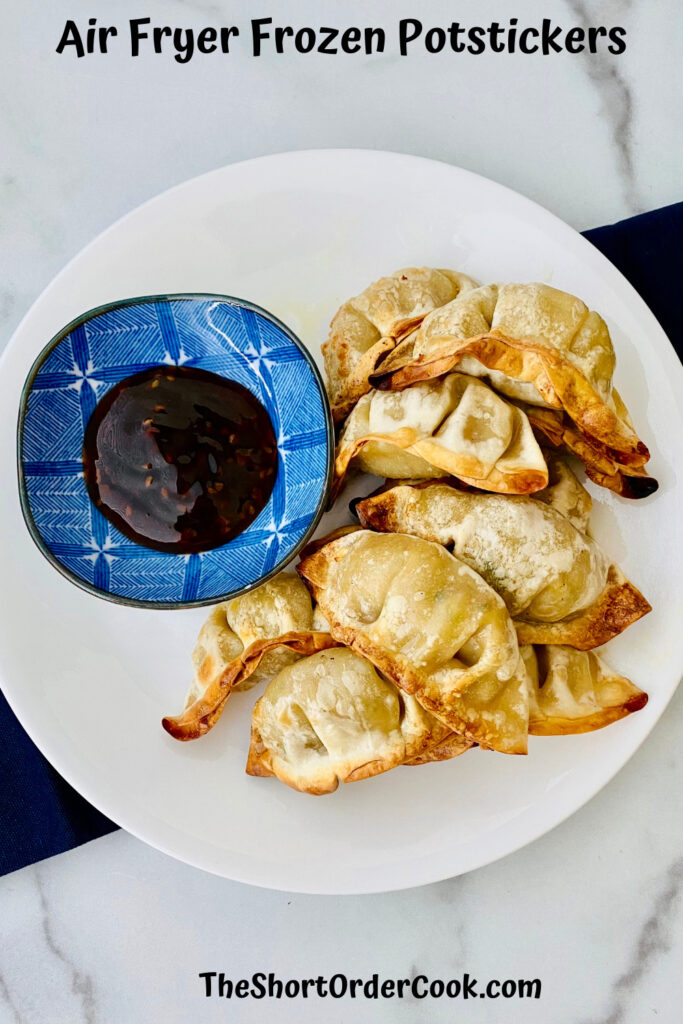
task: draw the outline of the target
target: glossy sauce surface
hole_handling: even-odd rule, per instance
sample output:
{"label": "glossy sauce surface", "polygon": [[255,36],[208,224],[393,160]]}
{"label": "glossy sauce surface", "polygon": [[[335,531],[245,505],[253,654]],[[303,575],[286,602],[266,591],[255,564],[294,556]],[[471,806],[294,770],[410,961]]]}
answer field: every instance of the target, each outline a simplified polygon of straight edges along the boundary
{"label": "glossy sauce surface", "polygon": [[91,498],[105,517],[125,535],[145,547],[181,554],[199,552],[218,547],[244,531],[266,505],[276,481],[278,457],[273,425],[263,405],[244,386],[204,370],[189,367],[159,366],[126,378],[113,387],[96,406],[85,430],[83,458],[86,484]]}

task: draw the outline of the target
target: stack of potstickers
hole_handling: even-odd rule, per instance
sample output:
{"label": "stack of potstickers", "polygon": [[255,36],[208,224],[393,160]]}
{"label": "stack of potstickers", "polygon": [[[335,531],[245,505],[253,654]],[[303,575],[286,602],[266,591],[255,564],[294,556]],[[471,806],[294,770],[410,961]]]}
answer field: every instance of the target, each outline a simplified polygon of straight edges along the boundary
{"label": "stack of potstickers", "polygon": [[386,484],[355,505],[359,523],[309,545],[295,571],[282,573],[249,594],[213,608],[193,650],[194,678],[181,715],[163,720],[164,728],[179,741],[199,738],[214,726],[234,692],[266,684],[253,709],[247,773],[275,777],[298,790],[318,795],[397,767],[452,759],[475,746],[507,754],[527,754],[528,735],[550,736],[595,731],[645,706],[647,694],[607,665],[598,649],[652,609],[645,598],[590,534],[591,497],[563,457],[577,456],[591,480],[627,498],[642,498],[658,487],[644,467],[650,456],[613,384],[614,354],[606,322],[577,298],[542,284],[480,285],[455,271],[407,268],[378,281],[340,307],[323,348],[331,407],[339,430],[332,499],[340,494],[348,474],[359,471],[386,478]]}

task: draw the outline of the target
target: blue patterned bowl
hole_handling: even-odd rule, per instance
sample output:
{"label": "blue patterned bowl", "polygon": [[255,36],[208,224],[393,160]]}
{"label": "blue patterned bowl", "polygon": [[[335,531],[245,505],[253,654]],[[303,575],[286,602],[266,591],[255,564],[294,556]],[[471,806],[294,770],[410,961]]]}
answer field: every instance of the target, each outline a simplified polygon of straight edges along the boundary
{"label": "blue patterned bowl", "polygon": [[[131,299],[100,307],[74,320],[47,345],[33,366],[22,393],[18,437],[20,495],[25,521],[40,550],[59,571],[88,592],[121,603],[152,608],[177,608],[215,603],[245,592],[276,573],[300,550],[315,529],[329,497],[335,436],[324,387],[313,359],[296,337],[278,319],[248,302],[219,295],[174,295]],[[269,502],[245,531],[221,547],[193,555],[170,554],[142,547],[119,532],[97,509],[87,493],[82,464],[83,431],[97,402],[114,385],[126,377],[157,365],[192,365],[232,379],[252,391],[269,413],[278,441],[278,473]]]}

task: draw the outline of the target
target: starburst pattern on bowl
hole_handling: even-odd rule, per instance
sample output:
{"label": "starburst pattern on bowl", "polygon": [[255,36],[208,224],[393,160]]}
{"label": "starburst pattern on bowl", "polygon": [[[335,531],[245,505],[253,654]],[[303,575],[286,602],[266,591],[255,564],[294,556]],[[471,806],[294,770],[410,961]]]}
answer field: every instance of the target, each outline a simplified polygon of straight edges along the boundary
{"label": "starburst pattern on bowl", "polygon": [[[310,357],[283,324],[250,304],[218,296],[172,296],[132,300],[92,311],[68,326],[45,349],[31,371],[23,394],[20,422],[20,481],[24,514],[34,539],[51,562],[80,586],[113,600],[165,607],[215,601],[247,589],[285,564],[308,538],[322,513],[327,496],[333,440],[323,385]],[[237,381],[252,392],[268,410],[278,442],[278,473],[272,495],[260,514],[241,535],[219,548],[193,555],[176,555],[143,548],[121,534],[91,503],[83,478],[82,449],[84,429],[98,401],[117,381],[159,364],[195,366]]]}

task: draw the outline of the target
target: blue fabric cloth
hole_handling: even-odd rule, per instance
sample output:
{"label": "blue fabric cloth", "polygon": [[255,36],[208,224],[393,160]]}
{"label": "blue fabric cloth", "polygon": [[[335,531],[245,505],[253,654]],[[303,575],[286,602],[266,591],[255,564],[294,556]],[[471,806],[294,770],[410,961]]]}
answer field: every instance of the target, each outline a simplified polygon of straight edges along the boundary
{"label": "blue fabric cloth", "polygon": [[[0,692],[0,875],[56,854],[113,831],[117,826],[89,804],[61,778],[32,743]],[[680,330],[680,317],[675,317],[674,304],[678,305],[680,247],[683,236],[683,202],[608,226],[586,231],[585,236],[613,262],[631,282],[655,314],[672,341],[679,355],[683,359],[683,337]]]}
{"label": "blue fabric cloth", "polygon": [[584,232],[584,236],[595,246],[623,273],[653,312],[672,343],[679,357],[683,362],[683,346],[678,289],[680,284],[681,251],[683,236],[683,202],[631,218],[609,226],[597,228]]}

